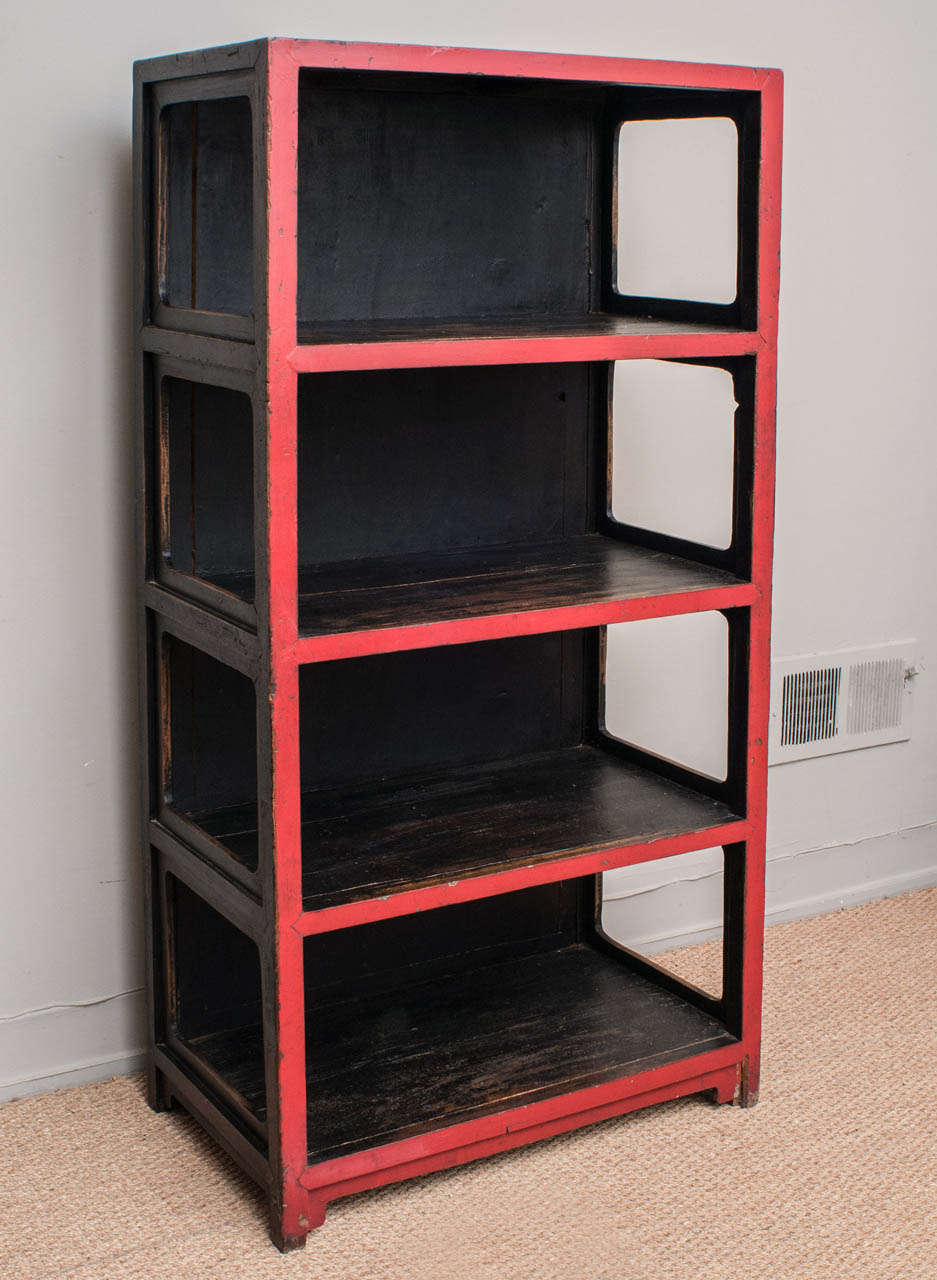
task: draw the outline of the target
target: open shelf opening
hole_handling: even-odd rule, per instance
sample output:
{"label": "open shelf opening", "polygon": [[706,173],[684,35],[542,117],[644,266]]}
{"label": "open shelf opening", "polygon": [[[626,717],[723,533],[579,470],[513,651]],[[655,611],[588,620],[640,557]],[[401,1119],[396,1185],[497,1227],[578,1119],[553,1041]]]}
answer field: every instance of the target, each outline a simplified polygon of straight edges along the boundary
{"label": "open shelf opening", "polygon": [[266,1113],[260,956],[256,944],[174,875],[165,875],[169,992],[166,1029],[169,1046],[207,1079],[215,1091],[241,1111],[261,1130]]}
{"label": "open shelf opening", "polygon": [[739,132],[734,120],[717,116],[699,118],[630,120],[621,125],[617,140],[617,272],[616,287],[622,294],[732,304],[737,294]]}
{"label": "open shelf opening", "polygon": [[726,780],[729,766],[729,627],[725,616],[717,611],[613,625],[607,628],[604,725],[609,735],[713,780]]}
{"label": "open shelf opening", "polygon": [[257,814],[258,791],[256,698],[253,682],[246,676],[171,635],[164,635],[162,646],[162,799],[159,817],[175,828],[180,819],[219,843],[251,871],[258,866]]}
{"label": "open shelf opening", "polygon": [[[611,395],[611,515],[618,522],[726,551],[733,543],[737,405],[732,371],[712,364],[657,360],[616,361]],[[740,431],[749,424],[739,423]]]}
{"label": "open shelf opening", "polygon": [[250,101],[246,96],[173,103],[160,112],[158,194],[158,288],[161,301],[168,307],[247,316],[253,313],[253,201],[252,190],[253,174]]}
{"label": "open shelf opening", "polygon": [[[734,257],[730,288],[671,294],[671,277],[661,276],[662,296],[687,299],[667,316],[654,317],[654,307],[629,305],[632,231],[642,249],[649,230],[640,212],[651,201],[675,203],[681,230],[676,243],[707,283],[713,251],[711,235],[686,232],[700,211],[687,212],[686,185],[662,183],[658,170],[635,164],[623,139],[648,115],[650,125],[711,126],[705,145],[724,149],[722,128],[754,109],[756,94],[634,88],[593,83],[303,69],[299,75],[298,312],[300,342],[363,341],[387,338],[563,331],[625,332],[635,318],[736,325]],[[667,135],[660,139],[670,170],[687,170],[694,190],[701,185],[699,156]],[[668,114],[722,117],[728,112],[734,119],[659,120]],[[613,229],[615,199],[626,211]],[[614,240],[617,244],[618,276],[613,280]],[[698,293],[716,305],[693,302]]]}
{"label": "open shelf opening", "polygon": [[163,377],[159,389],[160,419],[159,500],[160,539],[159,576],[173,586],[182,586],[175,575],[184,575],[212,585],[250,603],[254,595],[253,426],[251,397],[244,391],[176,377]]}
{"label": "open shelf opening", "polygon": [[723,998],[723,955],[725,887],[725,860],[723,850],[718,846],[617,869],[603,874],[602,928],[614,941],[718,999]]}
{"label": "open shelf opening", "polygon": [[664,595],[738,583],[725,569],[627,542],[604,518],[608,505],[608,364],[599,362],[488,366],[303,375],[299,382],[299,616],[301,634],[312,635],[649,595]]}

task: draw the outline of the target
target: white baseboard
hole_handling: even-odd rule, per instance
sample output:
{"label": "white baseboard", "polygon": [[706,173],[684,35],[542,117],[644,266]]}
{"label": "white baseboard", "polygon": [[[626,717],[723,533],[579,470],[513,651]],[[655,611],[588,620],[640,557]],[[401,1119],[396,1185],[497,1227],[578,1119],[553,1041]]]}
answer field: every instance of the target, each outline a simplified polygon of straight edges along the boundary
{"label": "white baseboard", "polygon": [[[923,888],[937,886],[937,822],[917,828],[858,841],[790,854],[769,855],[766,870],[766,921],[767,925],[814,916]],[[718,860],[708,857],[686,867],[683,879],[666,883],[666,862],[608,875],[603,919],[610,935],[649,955],[708,941],[721,935],[721,871]]]}
{"label": "white baseboard", "polygon": [[136,989],[19,1013],[0,1022],[0,1102],[104,1079],[138,1070],[142,1060],[145,1031],[145,1003],[142,991]]}
{"label": "white baseboard", "polygon": [[119,1056],[88,1063],[50,1074],[6,1084],[0,1084],[0,1104],[31,1096],[109,1080],[117,1076],[132,1074],[143,1070],[146,1056],[142,1050],[133,1050]]}

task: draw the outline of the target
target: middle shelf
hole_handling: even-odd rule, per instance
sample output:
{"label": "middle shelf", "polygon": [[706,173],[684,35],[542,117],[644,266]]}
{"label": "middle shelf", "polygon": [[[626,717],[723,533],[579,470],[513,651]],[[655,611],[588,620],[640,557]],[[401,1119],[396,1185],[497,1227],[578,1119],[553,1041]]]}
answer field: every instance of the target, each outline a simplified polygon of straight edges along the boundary
{"label": "middle shelf", "polygon": [[[732,593],[718,603],[749,603],[747,584],[725,570],[596,534],[587,534],[538,544],[392,556],[300,568],[298,614],[300,637],[312,637],[426,624],[493,615],[713,591]],[[211,581],[236,595],[253,596],[253,585],[245,576],[219,573]]]}
{"label": "middle shelf", "polygon": [[[727,805],[626,762],[598,746],[584,745],[556,752],[447,771],[405,783],[387,780],[364,787],[339,787],[305,793],[302,804],[302,841],[311,852],[303,865],[303,909],[311,911],[475,875],[721,827],[740,820]],[[256,863],[259,845],[255,810],[247,806],[205,813],[194,820],[244,863]]]}
{"label": "middle shelf", "polygon": [[[598,627],[343,659],[300,667],[298,717],[303,911],[314,913],[477,877],[679,837],[707,838],[745,822],[736,753],[724,746],[740,705],[734,696],[705,730],[719,749],[707,757],[693,756],[693,739],[707,676],[725,681],[737,618],[706,614],[649,623],[622,623],[624,631],[650,626],[644,642],[656,650],[663,644],[674,669],[699,669],[680,701],[685,743],[663,748],[676,758],[674,766],[623,744],[619,737],[645,742],[638,720],[636,739],[620,716],[606,729],[606,686],[616,695],[619,679],[649,681],[649,698],[628,693],[627,706],[642,703],[653,718],[655,690],[672,695],[654,674],[650,657],[639,662]],[[162,639],[165,719],[161,824],[217,862],[232,859],[252,871],[261,863],[265,837],[259,825],[256,738],[258,707],[252,680],[170,634]]]}
{"label": "middle shelf", "polygon": [[[625,368],[569,362],[305,375],[298,378],[295,553],[301,662],[377,650],[381,640],[351,642],[352,634],[638,600],[662,600],[658,613],[753,603],[750,551],[751,362],[638,361]],[[251,619],[254,599],[262,610],[264,593],[256,590],[255,542],[264,563],[262,518],[267,498],[253,463],[258,424],[250,390],[182,377],[182,367],[169,361],[158,372],[159,457],[150,466],[158,489],[156,576],[164,586],[239,620]],[[648,418],[647,373],[655,370],[653,401],[664,405]],[[673,488],[690,493],[685,512],[673,512]],[[546,629],[555,623],[528,618],[521,629]],[[432,642],[482,637],[433,635]],[[666,601],[680,594],[695,598],[673,606]],[[330,647],[321,641],[330,636],[347,638]]]}

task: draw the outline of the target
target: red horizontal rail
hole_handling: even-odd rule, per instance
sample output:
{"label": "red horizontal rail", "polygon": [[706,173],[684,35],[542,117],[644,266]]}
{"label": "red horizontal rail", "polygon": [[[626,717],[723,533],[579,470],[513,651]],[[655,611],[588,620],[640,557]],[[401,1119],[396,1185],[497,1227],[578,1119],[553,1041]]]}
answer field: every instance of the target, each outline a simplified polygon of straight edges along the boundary
{"label": "red horizontal rail", "polygon": [[[713,1088],[727,1092],[732,1083],[730,1077],[745,1054],[741,1042],[643,1072],[487,1116],[436,1129],[431,1132],[307,1167],[299,1182],[310,1191],[320,1190],[329,1198],[406,1177],[509,1148],[666,1099]],[[455,1157],[448,1161],[439,1158],[448,1155]]]}
{"label": "red horizontal rail", "polygon": [[727,330],[723,331],[603,335],[555,335],[523,338],[519,337],[461,338],[297,344],[288,360],[296,373],[474,365],[606,360],[729,357],[757,353],[765,343],[756,331]]}
{"label": "red horizontal rail", "polygon": [[428,46],[276,39],[270,43],[285,50],[296,66],[329,69],[364,69],[370,71],[402,71],[457,75],[480,75],[585,81],[682,88],[760,91],[778,73],[772,69],[672,61],[648,60],[601,56]]}
{"label": "red horizontal rail", "polygon": [[293,647],[294,659],[301,664],[335,660],[374,654],[466,643],[596,626],[752,605],[758,599],[758,590],[751,582],[697,591],[531,610],[367,630],[299,637]]}
{"label": "red horizontal rail", "polygon": [[681,854],[747,840],[751,834],[751,824],[746,820],[740,820],[695,832],[649,841],[642,841],[593,852],[543,860],[506,870],[467,876],[461,879],[366,899],[302,913],[293,926],[303,937],[480,899],[571,878],[597,874],[640,863],[654,861]]}

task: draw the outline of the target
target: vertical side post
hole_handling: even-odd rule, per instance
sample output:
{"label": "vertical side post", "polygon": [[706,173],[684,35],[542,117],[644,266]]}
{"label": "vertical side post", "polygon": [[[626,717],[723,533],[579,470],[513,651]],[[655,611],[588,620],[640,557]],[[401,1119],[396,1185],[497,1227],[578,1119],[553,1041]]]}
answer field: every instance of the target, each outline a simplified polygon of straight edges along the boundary
{"label": "vertical side post", "polygon": [[782,81],[781,72],[768,72],[762,85],[760,156],[758,262],[758,328],[765,345],[756,358],[755,393],[755,436],[752,545],[753,580],[760,594],[751,611],[749,670],[750,691],[747,733],[748,814],[754,835],[747,843],[742,930],[742,1038],[746,1056],[738,1095],[741,1105],[752,1105],[758,1098],[760,1063],[767,779],[770,673],[771,582],[774,517],[776,386],[779,278]]}
{"label": "vertical side post", "polygon": [[288,359],[296,340],[296,217],[298,73],[287,42],[268,41],[261,99],[262,138],[254,154],[259,156],[260,181],[255,182],[255,199],[260,201],[262,232],[255,261],[255,320],[261,345],[263,390],[262,492],[261,527],[258,531],[258,609],[266,690],[258,688],[262,796],[269,799],[264,873],[265,941],[264,993],[270,1166],[270,1231],[279,1249],[299,1248],[321,1215],[310,1216],[310,1197],[299,1181],[307,1163],[303,941],[293,926],[301,911],[301,849],[298,670],[294,652],[297,635],[297,381]]}
{"label": "vertical side post", "polygon": [[150,180],[152,138],[147,85],[140,67],[135,65],[133,93],[133,318],[135,457],[135,530],[137,542],[137,591],[139,712],[141,728],[141,855],[144,861],[144,913],[147,1016],[147,1100],[154,1111],[166,1110],[172,1105],[162,1077],[155,1064],[155,1048],[162,1011],[165,978],[159,926],[160,896],[156,889],[162,880],[157,874],[149,841],[149,822],[156,799],[152,764],[157,754],[154,727],[154,666],[157,656],[143,594],[151,551],[148,534],[151,518],[149,474],[153,427],[141,335],[148,318],[150,220],[152,216]]}

